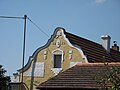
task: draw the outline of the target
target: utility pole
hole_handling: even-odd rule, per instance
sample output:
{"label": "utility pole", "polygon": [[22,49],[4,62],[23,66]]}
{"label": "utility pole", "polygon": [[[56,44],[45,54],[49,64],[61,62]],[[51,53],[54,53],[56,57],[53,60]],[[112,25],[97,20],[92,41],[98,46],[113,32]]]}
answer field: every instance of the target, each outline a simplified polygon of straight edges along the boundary
{"label": "utility pole", "polygon": [[23,34],[24,34],[23,46],[23,50],[22,63],[22,71],[21,75],[19,79],[19,82],[21,79],[22,86],[18,88],[20,89],[18,90],[23,90],[23,74],[24,68],[23,70],[24,66],[24,62],[25,56],[25,52],[26,38],[26,23],[27,15],[24,15],[24,17],[16,17],[4,16],[0,16],[0,18],[11,19],[24,19],[24,30]]}
{"label": "utility pole", "polygon": [[24,15],[24,34],[23,47],[23,51],[22,64],[22,76],[21,80],[22,84],[21,90],[23,90],[23,77],[24,65],[25,56],[25,52],[26,40],[26,23],[27,15]]}

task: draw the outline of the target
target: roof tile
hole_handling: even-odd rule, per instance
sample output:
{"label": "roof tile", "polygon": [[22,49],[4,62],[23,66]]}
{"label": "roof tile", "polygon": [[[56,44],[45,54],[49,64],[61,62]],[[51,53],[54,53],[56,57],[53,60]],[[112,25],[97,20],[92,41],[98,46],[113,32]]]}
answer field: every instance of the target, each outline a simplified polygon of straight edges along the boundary
{"label": "roof tile", "polygon": [[[61,73],[47,81],[41,84],[37,87],[38,89],[43,88],[99,88],[100,86],[96,83],[95,79],[95,75],[96,75],[98,71],[105,70],[105,65],[102,63],[88,63],[86,64],[78,64],[75,66]],[[117,66],[120,68],[120,63],[112,63],[108,64],[110,66],[108,67]],[[110,86],[110,84],[107,85]],[[120,74],[119,75],[120,77]]]}
{"label": "roof tile", "polygon": [[86,39],[75,35],[67,32],[65,32],[66,36],[72,44],[74,44],[80,47],[83,51],[86,56],[87,56],[88,62],[120,62],[120,52],[112,49],[110,49],[110,53],[107,52],[102,46],[102,45],[92,41]]}

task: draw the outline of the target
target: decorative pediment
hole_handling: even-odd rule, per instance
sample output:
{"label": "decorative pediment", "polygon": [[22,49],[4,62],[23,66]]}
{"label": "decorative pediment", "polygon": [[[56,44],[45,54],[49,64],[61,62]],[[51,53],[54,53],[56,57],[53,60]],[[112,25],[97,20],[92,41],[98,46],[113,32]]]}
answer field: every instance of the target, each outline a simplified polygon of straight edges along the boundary
{"label": "decorative pediment", "polygon": [[[74,53],[72,49],[74,49],[75,49],[79,52],[82,57],[82,58],[86,58],[83,60],[86,62],[88,62],[86,57],[81,49],[82,48],[80,48],[75,45],[71,44],[67,37],[66,36],[65,32],[66,32],[64,28],[59,27],[57,28],[56,28],[53,34],[46,44],[43,46],[39,48],[34,52],[32,56],[30,56],[30,57],[27,64],[24,66],[24,71],[25,71],[29,68],[30,68],[32,61],[33,63],[35,59],[36,61],[36,57],[39,53],[39,52],[43,50],[43,60],[47,60],[47,58],[50,60],[48,57],[48,55],[51,55],[49,54],[48,54],[50,51],[51,54],[52,57],[53,55],[53,53],[51,53],[52,52],[54,51],[54,53],[61,53],[59,50],[61,50],[62,51],[62,62],[63,60],[63,52],[65,48],[66,50],[69,46],[71,49],[69,50],[68,51],[68,59],[74,59],[75,56],[73,56]],[[17,70],[20,72],[22,72],[22,69],[19,69],[21,70]],[[49,50],[46,50],[47,49]]]}

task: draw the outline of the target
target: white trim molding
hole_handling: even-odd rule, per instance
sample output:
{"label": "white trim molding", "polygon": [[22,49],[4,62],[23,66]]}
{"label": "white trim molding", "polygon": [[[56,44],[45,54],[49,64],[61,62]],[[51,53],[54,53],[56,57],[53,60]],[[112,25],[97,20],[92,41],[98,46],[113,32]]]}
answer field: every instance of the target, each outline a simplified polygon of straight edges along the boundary
{"label": "white trim molding", "polygon": [[54,55],[58,55],[58,54],[62,55],[61,64],[64,60],[64,51],[59,48],[58,48],[52,51],[52,60],[54,63]]}
{"label": "white trim molding", "polygon": [[51,69],[56,77],[57,74],[58,76],[58,73],[63,69],[61,68],[51,68]]}

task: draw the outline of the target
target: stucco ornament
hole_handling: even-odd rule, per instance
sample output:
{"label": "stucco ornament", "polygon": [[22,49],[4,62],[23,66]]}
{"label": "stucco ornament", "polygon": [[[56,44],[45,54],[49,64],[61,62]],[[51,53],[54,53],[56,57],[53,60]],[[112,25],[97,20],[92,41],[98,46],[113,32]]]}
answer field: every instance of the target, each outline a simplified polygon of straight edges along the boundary
{"label": "stucco ornament", "polygon": [[48,59],[47,58],[47,51],[44,51],[44,60]]}
{"label": "stucco ornament", "polygon": [[61,68],[51,68],[52,72],[53,70],[54,76],[58,75],[58,73],[63,69]]}
{"label": "stucco ornament", "polygon": [[57,36],[61,36],[62,34],[61,30],[57,32]]}
{"label": "stucco ornament", "polygon": [[60,39],[57,39],[56,44],[56,45],[58,49],[61,45],[61,43]]}
{"label": "stucco ornament", "polygon": [[71,60],[72,59],[72,55],[73,51],[71,50],[69,50],[69,59]]}

